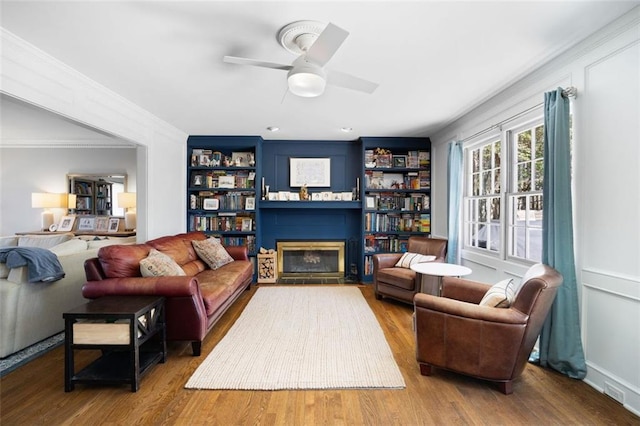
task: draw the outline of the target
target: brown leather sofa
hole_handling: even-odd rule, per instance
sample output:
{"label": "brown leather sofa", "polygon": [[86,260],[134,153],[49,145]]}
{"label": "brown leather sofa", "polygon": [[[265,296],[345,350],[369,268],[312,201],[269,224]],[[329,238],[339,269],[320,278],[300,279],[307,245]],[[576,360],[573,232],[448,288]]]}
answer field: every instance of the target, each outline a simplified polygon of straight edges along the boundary
{"label": "brown leather sofa", "polygon": [[512,383],[523,371],[563,278],[555,269],[543,264],[538,264],[531,267],[522,280],[522,285],[517,289],[510,307],[504,308],[478,305],[491,285],[464,279],[448,277],[443,278],[442,297],[419,293],[415,297],[415,321],[416,357],[423,375],[431,375],[433,366],[497,383],[504,394],[512,394]]}
{"label": "brown leather sofa", "polygon": [[[379,300],[385,297],[392,298],[407,303],[413,304],[413,298],[416,293],[420,291],[421,285],[421,275],[410,269],[397,267],[394,266],[398,261],[402,257],[403,253],[382,253],[373,255],[373,279],[376,298]],[[407,252],[436,256],[435,262],[444,262],[447,254],[447,245],[448,241],[444,239],[417,236],[413,236],[408,238],[408,243]],[[433,280],[437,283],[438,277],[425,277],[426,280]]]}
{"label": "brown leather sofa", "polygon": [[[235,260],[215,270],[210,269],[198,256],[190,241],[207,239],[203,232],[192,232],[150,240],[143,244],[107,246],[100,249],[97,258],[92,258],[85,261],[85,273],[88,281],[83,287],[82,292],[84,297],[92,299],[108,295],[156,295],[165,297],[166,326],[167,339],[175,341],[192,341],[193,356],[200,356],[202,341],[217,321],[243,292],[250,287],[253,277],[253,266],[249,259],[246,246],[224,247]],[[152,248],[168,255],[180,265],[187,276],[172,276],[142,277],[140,270],[140,261],[146,258]]]}

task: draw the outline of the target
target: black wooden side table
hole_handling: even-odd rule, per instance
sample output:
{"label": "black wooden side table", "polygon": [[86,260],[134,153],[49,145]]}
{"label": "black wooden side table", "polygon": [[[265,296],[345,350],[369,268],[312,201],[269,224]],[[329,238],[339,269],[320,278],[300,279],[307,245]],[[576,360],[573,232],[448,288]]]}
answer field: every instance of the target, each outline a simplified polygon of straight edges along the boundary
{"label": "black wooden side table", "polygon": [[[126,383],[131,385],[131,391],[136,392],[139,388],[140,377],[151,367],[159,362],[164,363],[166,359],[166,337],[164,303],[164,297],[150,296],[106,296],[81,305],[63,314],[65,321],[65,392],[73,391],[75,383],[92,384],[117,384]],[[74,350],[102,349],[102,356],[78,372],[75,372]]]}

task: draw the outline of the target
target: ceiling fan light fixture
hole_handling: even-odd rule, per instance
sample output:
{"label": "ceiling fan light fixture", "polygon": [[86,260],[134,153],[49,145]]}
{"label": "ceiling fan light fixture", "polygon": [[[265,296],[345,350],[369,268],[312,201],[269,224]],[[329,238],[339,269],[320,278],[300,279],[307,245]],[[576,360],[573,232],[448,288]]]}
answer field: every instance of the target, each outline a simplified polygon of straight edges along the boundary
{"label": "ceiling fan light fixture", "polygon": [[306,97],[316,97],[320,95],[324,92],[326,85],[326,81],[324,73],[321,69],[312,67],[293,67],[288,74],[288,86],[290,91],[297,96]]}

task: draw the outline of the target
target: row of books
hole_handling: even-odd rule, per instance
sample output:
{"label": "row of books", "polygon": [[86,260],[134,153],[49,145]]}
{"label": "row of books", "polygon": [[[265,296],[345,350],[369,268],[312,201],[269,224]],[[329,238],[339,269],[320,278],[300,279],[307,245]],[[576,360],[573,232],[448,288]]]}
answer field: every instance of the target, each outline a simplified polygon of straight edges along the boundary
{"label": "row of books", "polygon": [[[430,152],[425,150],[420,150],[408,151],[406,155],[389,154],[380,156],[375,154],[373,150],[367,149],[365,152],[365,165],[373,165],[376,167],[381,167],[385,168],[388,167],[417,168],[428,168],[430,161]],[[397,162],[393,159],[399,157],[407,160],[405,161]]]}
{"label": "row of books", "polygon": [[[221,245],[228,246],[247,246],[249,253],[256,253],[256,240],[254,235],[250,235],[238,237],[234,237],[219,235],[211,235],[221,240]],[[251,260],[255,263],[255,260],[252,256]]]}
{"label": "row of books", "polygon": [[365,209],[386,210],[421,211],[430,209],[430,196],[427,194],[417,193],[413,194],[397,193],[371,193],[366,196],[365,205]]}
{"label": "row of books", "polygon": [[219,213],[221,214],[203,215],[189,215],[189,231],[228,231],[249,232],[253,231],[254,220],[252,215],[237,215],[234,213]]}
{"label": "row of books", "polygon": [[365,213],[365,232],[430,232],[430,214],[409,214],[387,213]]}
{"label": "row of books", "polygon": [[408,237],[404,236],[390,235],[366,235],[364,241],[365,249],[365,253],[394,252],[406,252],[408,244]]}
{"label": "row of books", "polygon": [[92,195],[93,190],[93,186],[91,183],[85,182],[74,182],[74,193],[80,195]]}
{"label": "row of books", "polygon": [[255,193],[229,192],[223,194],[210,191],[200,191],[196,194],[190,194],[190,210],[198,210],[202,209],[207,210],[255,210]]}

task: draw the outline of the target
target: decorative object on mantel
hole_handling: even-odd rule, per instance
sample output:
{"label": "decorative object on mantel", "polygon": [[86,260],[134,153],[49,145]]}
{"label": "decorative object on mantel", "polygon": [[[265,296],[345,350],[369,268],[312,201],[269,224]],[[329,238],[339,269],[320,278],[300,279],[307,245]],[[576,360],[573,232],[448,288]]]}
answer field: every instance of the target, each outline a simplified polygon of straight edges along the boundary
{"label": "decorative object on mantel", "polygon": [[137,225],[136,210],[136,193],[128,192],[123,192],[118,194],[118,203],[119,207],[127,209],[125,215],[125,230],[131,230],[135,229]]}
{"label": "decorative object on mantel", "polygon": [[306,184],[303,184],[299,192],[299,199],[303,201],[306,201],[310,199],[308,191],[307,186]]}
{"label": "decorative object on mantel", "polygon": [[41,215],[41,227],[42,231],[48,231],[50,227],[54,224],[54,213],[49,208],[66,208],[68,203],[68,198],[66,193],[59,194],[57,193],[32,193],[31,197],[32,199],[32,208],[45,208]]}

